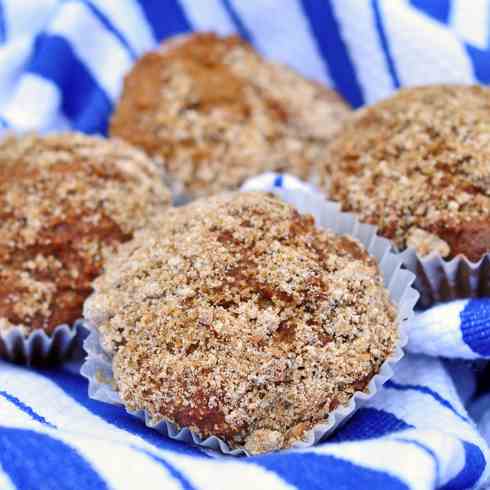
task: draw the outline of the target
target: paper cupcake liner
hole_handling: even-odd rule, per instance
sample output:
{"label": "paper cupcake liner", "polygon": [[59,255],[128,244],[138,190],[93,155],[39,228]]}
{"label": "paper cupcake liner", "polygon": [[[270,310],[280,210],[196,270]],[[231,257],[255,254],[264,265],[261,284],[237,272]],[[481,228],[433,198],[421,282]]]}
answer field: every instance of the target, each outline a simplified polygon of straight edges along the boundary
{"label": "paper cupcake liner", "polygon": [[446,260],[436,253],[423,257],[419,257],[414,249],[407,249],[400,254],[406,268],[416,275],[414,286],[420,293],[419,307],[427,308],[435,303],[470,297],[490,296],[490,254],[486,254],[478,262],[472,262],[462,255],[457,256],[451,260]]}
{"label": "paper cupcake liner", "polygon": [[[316,195],[295,190],[280,189],[271,187],[270,191],[295,207],[301,212],[312,214],[318,227],[330,229],[339,234],[345,234],[357,238],[377,260],[392,302],[397,306],[400,337],[392,355],[384,362],[379,371],[370,381],[365,392],[357,391],[347,405],[337,408],[329,414],[328,419],[308,431],[304,439],[295,443],[291,448],[304,448],[312,446],[330,434],[353,415],[355,411],[373,397],[383,385],[393,374],[393,366],[404,356],[403,349],[407,341],[407,321],[411,316],[419,295],[411,285],[415,278],[412,273],[402,268],[402,261],[399,255],[393,253],[390,241],[376,235],[376,228],[370,225],[362,224],[351,214],[340,212],[339,203],[330,202]],[[89,398],[116,405],[124,405],[116,391],[110,356],[101,348],[98,331],[87,322],[90,333],[84,343],[87,356],[80,373],[89,380]],[[242,448],[231,449],[227,443],[215,436],[203,438],[187,428],[178,428],[174,423],[164,420],[155,423],[144,410],[132,411],[126,408],[127,412],[139,418],[149,427],[156,430],[172,439],[214,450],[226,455],[238,456],[249,454]]]}
{"label": "paper cupcake liner", "polygon": [[39,366],[44,366],[56,364],[71,358],[77,347],[81,335],[80,330],[84,323],[84,320],[78,320],[71,326],[64,324],[60,325],[55,328],[51,334],[47,334],[44,330],[40,329],[35,330],[26,336],[21,327],[14,327],[4,334],[0,334],[0,359],[28,366],[34,365]]}

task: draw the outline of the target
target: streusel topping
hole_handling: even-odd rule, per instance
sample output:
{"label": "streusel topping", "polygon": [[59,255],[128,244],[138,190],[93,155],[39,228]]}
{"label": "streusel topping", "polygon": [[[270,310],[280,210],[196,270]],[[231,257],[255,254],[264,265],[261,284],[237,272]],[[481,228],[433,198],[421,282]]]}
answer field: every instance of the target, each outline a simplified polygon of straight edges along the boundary
{"label": "streusel topping", "polygon": [[375,261],[356,240],[316,228],[311,216],[302,216],[291,206],[272,196],[261,193],[230,193],[196,201],[188,206],[170,212],[154,226],[123,247],[108,265],[107,272],[95,281],[95,292],[85,303],[85,316],[100,331],[102,347],[111,355],[117,390],[128,409],[145,409],[155,421],[165,419],[190,428],[205,437],[215,435],[224,439],[233,447],[243,447],[253,454],[287,447],[299,440],[316,424],[325,420],[336,407],[347,404],[355,391],[362,391],[393,351],[398,338],[396,314]]}
{"label": "streusel topping", "polygon": [[200,196],[237,188],[246,178],[268,170],[288,171],[307,179],[312,164],[324,154],[325,147],[350,112],[347,106],[336,93],[313,82],[307,81],[289,68],[266,61],[245,42],[236,37],[220,38],[212,34],[195,34],[177,41],[171,40],[163,44],[161,49],[144,55],[126,78],[123,94],[111,122],[111,134],[122,138],[142,148],[164,166],[177,193],[184,193],[189,196]]}
{"label": "streusel topping", "polygon": [[158,169],[141,151],[132,148],[125,143],[71,133],[43,137],[32,135],[20,137],[9,137],[0,142],[0,332],[15,326],[22,326],[26,333],[40,327],[49,332],[60,323],[71,323],[81,316],[83,300],[91,293],[91,282],[101,271],[106,255],[120,243],[130,239],[134,231],[144,225],[152,215],[167,206],[171,198]]}
{"label": "streusel topping", "polygon": [[448,258],[462,253],[475,261],[490,248],[490,89],[478,86],[451,86],[437,85],[402,90],[393,97],[358,112],[344,128],[329,148],[324,159],[323,184],[328,196],[341,202],[344,210],[357,213],[361,220],[377,225],[384,236],[392,239],[400,249],[413,245],[422,256],[434,250]]}

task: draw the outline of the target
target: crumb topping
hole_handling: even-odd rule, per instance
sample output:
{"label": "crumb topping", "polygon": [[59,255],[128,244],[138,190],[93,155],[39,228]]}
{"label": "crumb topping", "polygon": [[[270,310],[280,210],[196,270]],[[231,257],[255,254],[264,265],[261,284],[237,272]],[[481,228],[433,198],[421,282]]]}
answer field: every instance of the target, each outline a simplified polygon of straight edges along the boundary
{"label": "crumb topping", "polygon": [[[358,112],[344,128],[328,149],[323,169],[323,185],[329,196],[341,202],[344,210],[357,213],[361,220],[378,225],[382,234],[393,240],[400,250],[413,245],[421,255],[437,250],[445,257],[452,257],[460,253],[475,261],[490,249],[490,89],[479,86],[448,86],[440,85],[404,89],[393,97]],[[430,244],[427,240],[429,235],[433,237]]]}
{"label": "crumb topping", "polygon": [[336,93],[316,83],[305,80],[289,68],[263,60],[248,44],[236,37],[220,38],[212,34],[195,34],[178,41],[171,40],[163,44],[161,49],[144,55],[126,78],[122,97],[111,122],[111,134],[122,138],[140,147],[162,164],[171,179],[173,188],[190,196],[200,196],[237,188],[248,177],[270,170],[291,172],[302,178],[308,178],[312,163],[323,155],[325,147],[350,112],[347,106]]}
{"label": "crumb topping", "polygon": [[27,333],[40,327],[48,332],[61,323],[71,323],[81,317],[83,300],[91,293],[91,281],[100,273],[106,256],[120,243],[130,239],[134,231],[146,223],[150,215],[166,206],[170,199],[159,172],[143,153],[124,143],[69,133],[43,137],[32,135],[20,137],[9,137],[0,142],[0,332],[20,325]]}
{"label": "crumb topping", "polygon": [[315,425],[325,420],[336,407],[347,404],[355,391],[362,391],[393,351],[398,338],[397,317],[375,261],[356,240],[316,228],[310,215],[301,215],[291,206],[272,196],[262,193],[230,193],[196,201],[188,206],[171,211],[123,247],[108,265],[106,273],[95,280],[95,293],[86,301],[84,313],[101,334],[101,344],[111,357],[117,389],[126,406],[133,410],[145,409],[155,421],[170,420],[181,427],[186,426],[203,436],[215,435],[224,439],[233,447],[244,447],[252,454],[289,447]]}

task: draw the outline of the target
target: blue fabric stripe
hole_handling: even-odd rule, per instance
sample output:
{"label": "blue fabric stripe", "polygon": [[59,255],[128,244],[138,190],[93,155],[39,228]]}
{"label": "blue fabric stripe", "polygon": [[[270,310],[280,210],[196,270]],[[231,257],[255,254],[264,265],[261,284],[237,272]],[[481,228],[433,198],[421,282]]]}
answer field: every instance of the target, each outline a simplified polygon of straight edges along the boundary
{"label": "blue fabric stripe", "polygon": [[65,371],[43,370],[37,372],[45,376],[51,381],[57,385],[69,396],[93,414],[98,416],[110,424],[126,431],[130,433],[135,434],[143,438],[149,443],[160,449],[169,450],[187,455],[208,458],[206,454],[198,449],[168,438],[152,429],[147,428],[144,423],[135,417],[128,414],[124,408],[103,403],[88,398],[88,383],[86,379],[80,376],[74,375]]}
{"label": "blue fabric stripe", "polygon": [[484,456],[480,448],[474,444],[466,442],[463,443],[465,454],[465,464],[461,471],[451,480],[447,484],[440,488],[440,490],[461,490],[473,488],[480,478],[485,470],[486,464]]}
{"label": "blue fabric stripe", "polygon": [[[172,477],[179,482],[184,490],[194,490],[194,488],[181,472],[176,469],[169,463],[163,459],[147,451],[136,446],[131,446],[132,449],[140,452],[151,458],[159,464],[166,468]],[[56,426],[47,421],[43,417],[39,415],[30,407],[26,405],[15,397],[3,391],[0,391],[0,396],[2,396],[14,404],[14,405],[37,421],[52,428],[56,428]],[[130,415],[126,416],[130,418]]]}
{"label": "blue fabric stripe", "polygon": [[274,187],[279,187],[280,189],[283,185],[283,176],[284,175],[280,174],[275,177],[273,184]]}
{"label": "blue fabric stripe", "polygon": [[47,435],[28,430],[0,427],[0,464],[18,490],[26,490],[42,488],[49,489],[78,490],[82,488],[94,490],[104,490],[108,489],[107,485],[82,456],[71,447],[64,443]]}
{"label": "blue fabric stripe", "polygon": [[389,413],[382,410],[371,408],[361,408],[356,412],[354,416],[331,437],[328,440],[329,443],[378,438],[391,433],[412,428],[414,427],[408,424],[402,420]]}
{"label": "blue fabric stripe", "polygon": [[228,14],[236,28],[238,33],[241,37],[249,42],[253,41],[252,40],[252,36],[250,32],[242,21],[236,10],[232,4],[230,0],[221,0],[224,8]]}
{"label": "blue fabric stripe", "polygon": [[2,44],[6,42],[7,36],[5,13],[4,9],[3,2],[0,0],[0,44]]}
{"label": "blue fabric stripe", "polygon": [[469,419],[465,416],[461,414],[455,409],[451,403],[436,392],[429,388],[425,386],[419,385],[412,385],[408,384],[402,385],[393,381],[394,380],[389,380],[383,385],[387,388],[392,388],[401,391],[406,391],[411,390],[415,391],[431,396],[435,400],[445,407],[449,409],[452,413],[465,422],[470,423]]}
{"label": "blue fabric stripe", "polygon": [[[62,111],[71,121],[74,129],[88,133],[99,133],[106,134],[108,118],[112,110],[112,103],[107,95],[96,82],[86,67],[76,56],[71,46],[63,37],[56,35],[39,34],[36,38],[32,57],[28,66],[27,71],[48,79],[58,86],[62,97]],[[73,94],[77,94],[76,98]]]}
{"label": "blue fabric stripe", "polygon": [[340,27],[335,17],[332,0],[326,0],[322,2],[315,0],[302,0],[303,9],[307,17],[314,35],[320,51],[329,68],[330,75],[334,82],[336,89],[340,91],[356,109],[364,103],[364,99],[359,81],[357,77],[355,69],[346,46],[341,36]]}
{"label": "blue fabric stripe", "polygon": [[[133,49],[125,37],[106,15],[94,4],[89,0],[82,0],[83,3],[110,33],[113,34],[129,53],[134,60],[137,56],[137,53]],[[81,0],[71,0],[77,2]]]}
{"label": "blue fabric stripe", "polygon": [[394,59],[393,59],[388,41],[384,28],[383,21],[379,5],[379,0],[371,0],[371,2],[374,14],[376,26],[380,40],[388,69],[393,82],[395,88],[400,88],[400,83],[396,69]]}
{"label": "blue fabric stripe", "polygon": [[32,408],[25,404],[17,398],[10,394],[4,391],[0,391],[0,396],[1,396],[23,412],[30,416],[32,419],[45,425],[52,428],[55,428],[55,426],[49,422],[43,417],[37,414]]}
{"label": "blue fabric stripe", "polygon": [[473,46],[469,44],[464,44],[465,48],[471,60],[471,61],[477,81],[484,84],[490,84],[490,65],[489,60],[490,50],[482,50]]}
{"label": "blue fabric stripe", "polygon": [[490,300],[483,298],[469,300],[465,307],[460,314],[462,338],[471,350],[477,354],[487,357],[490,357]]}
{"label": "blue fabric stripe", "polygon": [[450,10],[450,0],[409,0],[412,6],[421,11],[427,14],[437,20],[443,23],[447,24],[449,20]]}
{"label": "blue fabric stripe", "polygon": [[155,37],[158,42],[166,38],[174,35],[192,30],[191,26],[182,8],[177,0],[166,0],[164,9],[162,6],[161,0],[138,0]]}
{"label": "blue fabric stripe", "polygon": [[248,458],[242,460],[247,463],[254,463],[276,473],[285,481],[300,489],[309,490],[323,490],[327,488],[335,488],[335,490],[350,490],[354,488],[364,488],[372,490],[395,490],[408,489],[407,485],[394,476],[354,464],[348,461],[328,455],[321,455],[313,453],[292,453],[274,454]]}

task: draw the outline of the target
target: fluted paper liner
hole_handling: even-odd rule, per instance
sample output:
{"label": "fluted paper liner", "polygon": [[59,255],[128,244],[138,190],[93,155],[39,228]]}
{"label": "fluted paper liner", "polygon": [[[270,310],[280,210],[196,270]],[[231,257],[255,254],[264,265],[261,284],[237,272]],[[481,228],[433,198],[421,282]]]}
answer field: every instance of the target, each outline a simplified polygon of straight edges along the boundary
{"label": "fluted paper liner", "polygon": [[51,365],[59,363],[69,358],[77,345],[77,333],[84,320],[77,320],[72,326],[64,324],[58,326],[49,334],[41,329],[37,329],[26,335],[21,327],[14,327],[10,329],[5,333],[0,334],[0,360],[5,360],[19,364],[31,366],[32,365]]}
{"label": "fluted paper liner", "polygon": [[490,296],[490,254],[485,254],[478,262],[473,262],[463,255],[459,255],[450,260],[445,259],[435,252],[423,257],[419,257],[414,249],[407,249],[400,254],[406,268],[416,275],[414,286],[420,293],[419,306],[427,308],[435,303],[470,297]]}
{"label": "fluted paper liner", "polygon": [[[403,356],[403,348],[407,341],[406,329],[408,320],[411,316],[419,295],[411,286],[415,278],[412,273],[401,268],[402,260],[399,255],[393,253],[391,242],[376,235],[376,229],[373,225],[361,224],[352,214],[340,212],[339,204],[328,201],[317,195],[296,190],[288,190],[271,187],[270,191],[295,207],[302,213],[312,214],[319,228],[328,228],[339,234],[345,234],[357,238],[377,260],[392,301],[397,307],[400,332],[399,341],[392,355],[383,363],[378,374],[371,379],[365,392],[355,392],[348,404],[337,408],[330,413],[327,420],[317,425],[307,433],[304,440],[294,443],[293,448],[305,448],[315,444],[330,434],[350,417],[361,406],[369,399],[373,397],[382,386],[393,374],[393,367]],[[89,396],[96,400],[116,405],[123,405],[114,385],[111,358],[101,349],[98,331],[87,322],[86,326],[90,329],[90,333],[84,343],[84,347],[88,355],[81,369],[81,374],[89,380]],[[131,414],[143,420],[148,427],[152,428],[173,439],[215,450],[227,455],[248,455],[243,448],[232,449],[222,440],[214,436],[204,439],[187,428],[177,428],[174,423],[164,420],[155,423],[144,410],[134,412],[126,409]]]}

